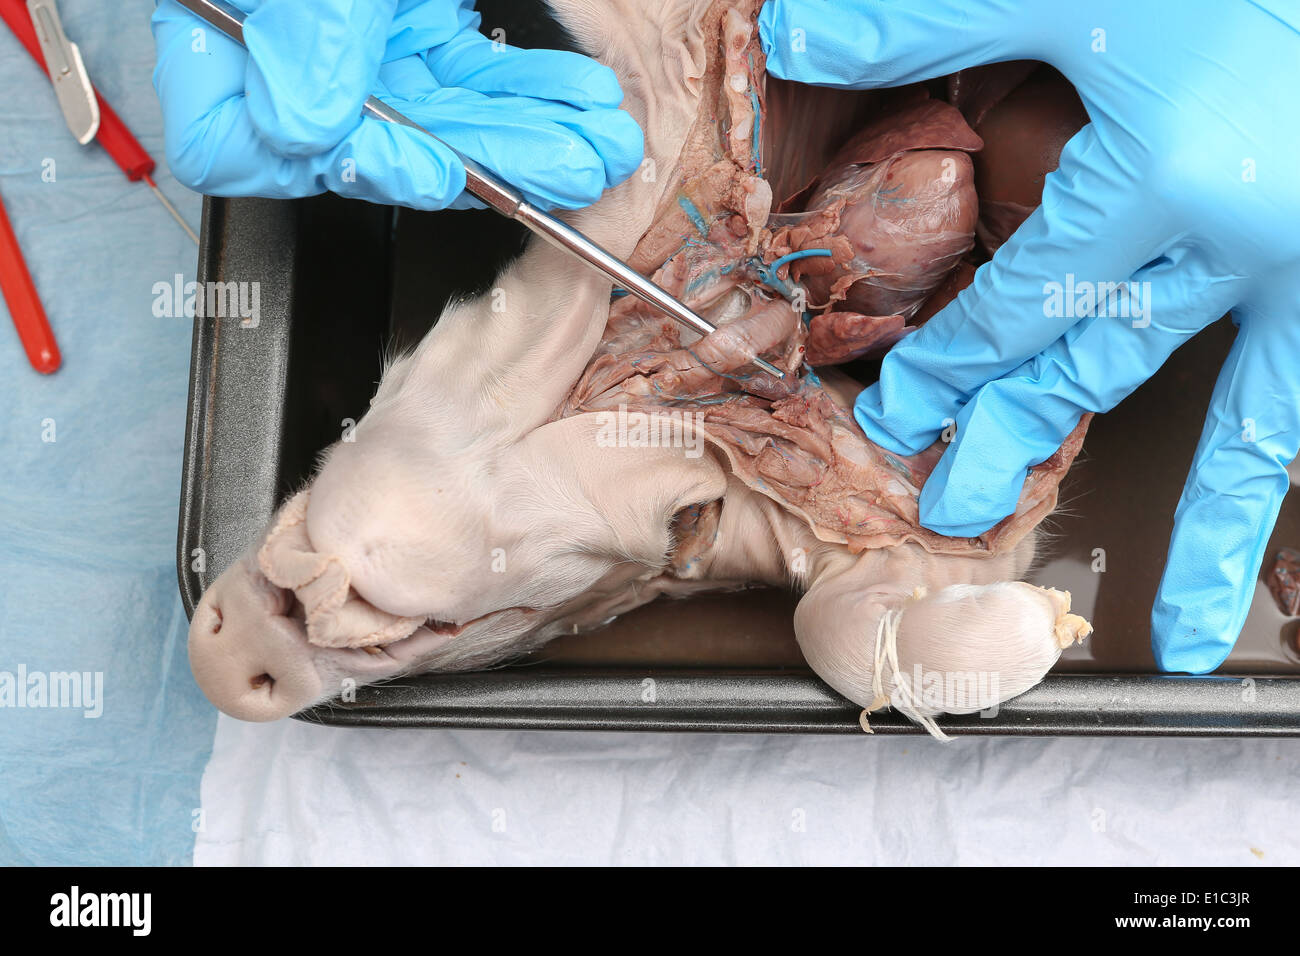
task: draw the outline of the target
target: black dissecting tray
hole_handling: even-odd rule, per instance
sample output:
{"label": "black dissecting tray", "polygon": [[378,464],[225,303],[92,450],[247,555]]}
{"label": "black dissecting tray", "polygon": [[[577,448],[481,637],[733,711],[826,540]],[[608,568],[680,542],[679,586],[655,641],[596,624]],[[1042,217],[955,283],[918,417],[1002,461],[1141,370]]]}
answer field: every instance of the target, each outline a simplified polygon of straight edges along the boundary
{"label": "black dissecting tray", "polygon": [[[251,329],[235,318],[195,319],[178,548],[180,591],[190,614],[203,590],[260,535],[278,503],[312,476],[316,455],[366,410],[387,350],[415,345],[451,297],[483,290],[526,240],[521,228],[488,212],[415,213],[327,196],[295,201],[206,199],[204,206],[198,281],[260,283],[261,320]],[[1260,585],[1244,635],[1223,670],[1231,676],[1192,677],[1156,675],[1146,630],[1173,512],[1218,366],[1232,338],[1231,327],[1223,322],[1198,336],[1119,409],[1095,421],[1079,461],[1063,487],[1061,515],[1051,518],[1035,583],[1069,588],[1098,631],[1083,646],[1067,651],[1051,677],[991,715],[943,718],[939,724],[951,734],[1032,735],[1300,735],[1300,657],[1295,651],[1297,620],[1283,618]],[[487,673],[415,676],[357,690],[356,701],[320,707],[298,716],[332,725],[858,733],[860,708],[831,691],[804,666],[790,627],[796,595],[759,590],[647,605],[595,633],[560,638],[526,661]],[[561,47],[564,41],[541,22],[511,27],[512,43]],[[1270,548],[1300,543],[1300,504],[1287,502]],[[870,718],[875,733],[919,733],[902,715],[880,711]],[[485,29],[504,3],[484,0]],[[1096,573],[1098,548],[1107,556],[1105,573]]]}

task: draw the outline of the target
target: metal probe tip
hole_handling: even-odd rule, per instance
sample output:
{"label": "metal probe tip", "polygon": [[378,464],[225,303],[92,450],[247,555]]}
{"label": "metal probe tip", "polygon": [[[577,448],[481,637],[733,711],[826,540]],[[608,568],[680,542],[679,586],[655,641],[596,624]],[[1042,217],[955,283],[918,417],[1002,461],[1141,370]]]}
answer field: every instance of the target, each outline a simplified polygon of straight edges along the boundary
{"label": "metal probe tip", "polygon": [[196,245],[201,245],[197,235],[172,204],[161,191],[150,176],[145,176],[144,180],[154,194]]}

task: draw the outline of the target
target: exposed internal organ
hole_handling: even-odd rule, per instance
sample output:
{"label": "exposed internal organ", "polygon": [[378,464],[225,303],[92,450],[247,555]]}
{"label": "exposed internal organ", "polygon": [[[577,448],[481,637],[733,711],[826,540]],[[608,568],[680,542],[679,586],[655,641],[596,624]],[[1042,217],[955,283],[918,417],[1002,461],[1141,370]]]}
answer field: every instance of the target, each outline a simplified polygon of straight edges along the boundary
{"label": "exposed internal organ", "polygon": [[1294,617],[1300,615],[1300,551],[1290,548],[1283,548],[1275,555],[1273,563],[1266,579],[1267,585],[1281,613]]}
{"label": "exposed internal organ", "polygon": [[[962,259],[972,249],[978,211],[970,153],[983,145],[957,109],[913,88],[884,99],[875,116],[834,153],[824,169],[773,212],[773,196],[760,146],[765,100],[763,59],[752,21],[729,6],[715,26],[724,56],[713,59],[701,80],[703,100],[716,108],[702,110],[682,153],[675,189],[669,190],[630,261],[720,327],[699,339],[629,296],[615,298],[601,344],[557,417],[625,407],[645,413],[697,410],[704,435],[746,484],[804,518],[820,540],[847,544],[854,551],[914,541],[932,553],[996,553],[1015,546],[1055,505],[1058,484],[1081,446],[1086,418],[1055,455],[1031,471],[1014,514],[977,538],[949,538],[920,527],[918,493],[944,450],[942,442],[914,457],[897,457],[868,442],[851,415],[852,393],[832,394],[810,366],[844,362],[898,341],[935,291],[947,301],[974,272]],[[780,381],[748,364],[759,354],[788,372]]]}
{"label": "exposed internal organ", "polygon": [[[890,109],[850,140],[836,155],[819,178],[783,206],[789,210],[808,197],[805,211],[778,216],[769,249],[780,256],[823,248],[831,253],[797,259],[790,265],[791,278],[804,284],[816,315],[810,320],[816,346],[809,360],[814,364],[835,364],[891,344],[904,334],[905,324],[972,248],[978,208],[969,153],[983,146],[955,108],[916,93]],[[838,312],[863,318],[840,318]]]}
{"label": "exposed internal organ", "polygon": [[1022,60],[965,70],[950,79],[950,98],[986,143],[975,157],[975,185],[980,197],[977,236],[983,249],[992,256],[1041,203],[1045,177],[1057,168],[1064,145],[1088,122],[1087,112],[1074,89],[1062,75],[1051,67]]}

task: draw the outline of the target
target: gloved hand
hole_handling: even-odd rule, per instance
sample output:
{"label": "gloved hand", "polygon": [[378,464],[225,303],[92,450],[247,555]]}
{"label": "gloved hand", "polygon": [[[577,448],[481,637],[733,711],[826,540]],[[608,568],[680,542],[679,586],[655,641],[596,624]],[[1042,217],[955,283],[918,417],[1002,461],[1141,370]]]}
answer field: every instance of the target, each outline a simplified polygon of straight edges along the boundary
{"label": "gloved hand", "polygon": [[247,51],[170,0],[161,0],[152,21],[159,56],[153,79],[163,107],[167,159],[176,178],[197,191],[224,196],[301,197],[331,190],[342,195],[424,209],[480,205],[464,192],[464,167],[451,151],[420,132],[360,115],[363,101],[372,93],[515,186],[540,208],[585,206],[635,171],[643,156],[643,138],[635,121],[618,107],[623,95],[613,71],[584,56],[569,52],[523,50],[495,43],[477,32],[479,16],[465,0],[238,0],[249,15],[244,28]]}
{"label": "gloved hand", "polygon": [[[1028,468],[1051,455],[1084,411],[1107,411],[1156,371],[1175,348],[1230,309],[1240,330],[1218,382],[1176,515],[1176,525],[1152,618],[1152,641],[1158,664],[1165,670],[1208,672],[1223,662],[1240,632],[1300,438],[1300,100],[1280,81],[1300,64],[1300,10],[1286,0],[1194,0],[1165,4],[1110,0],[1068,5],[1055,0],[891,0],[770,0],[759,21],[770,72],[791,80],[850,89],[907,84],[984,63],[1031,58],[1052,64],[1074,83],[1092,120],[1065,146],[1058,170],[1046,179],[1042,205],[978,273],[970,289],[886,355],[879,383],[861,393],[855,414],[871,440],[901,455],[920,451],[955,419],[956,436],[920,497],[922,524],[947,535],[977,535],[1012,511]],[[1056,291],[1085,282],[1137,283],[1095,309],[1059,300]]]}

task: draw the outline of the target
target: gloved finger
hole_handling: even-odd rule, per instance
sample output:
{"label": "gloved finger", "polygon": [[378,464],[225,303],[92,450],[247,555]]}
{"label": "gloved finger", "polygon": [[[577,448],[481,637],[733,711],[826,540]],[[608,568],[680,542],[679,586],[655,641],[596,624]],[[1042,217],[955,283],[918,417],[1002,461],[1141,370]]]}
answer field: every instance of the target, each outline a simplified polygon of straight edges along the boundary
{"label": "gloved finger", "polygon": [[243,98],[236,96],[228,99],[206,113],[200,121],[192,123],[181,138],[178,126],[168,125],[166,129],[167,155],[171,170],[178,180],[193,190],[208,195],[229,197],[258,196],[274,198],[293,198],[318,194],[326,190],[309,158],[285,157],[269,149],[251,123]]}
{"label": "gloved finger", "polygon": [[634,173],[644,158],[644,135],[638,124],[626,111],[619,109],[573,108],[558,101],[531,101],[530,115],[538,118],[542,117],[580,137],[593,148],[603,164],[604,178],[602,189],[616,186]]}
{"label": "gloved finger", "polygon": [[[308,162],[281,156],[268,149],[249,117],[243,89],[248,53],[237,43],[201,21],[172,0],[163,0],[153,13],[152,24],[158,54],[153,79],[163,112],[166,157],[176,179],[197,192],[220,196],[270,196],[284,198],[314,195],[326,190],[321,178]],[[246,10],[254,4],[245,0]]]}
{"label": "gloved finger", "polygon": [[[513,95],[554,100],[585,109],[603,109],[619,107],[624,95],[613,71],[591,58],[578,53],[550,50],[525,50],[506,44],[504,32],[494,30],[492,39],[479,32],[480,15],[464,0],[458,6],[439,0],[438,9],[444,18],[456,22],[455,30],[445,31],[435,41],[407,52],[418,53],[435,87],[459,87],[490,95]],[[426,0],[405,18],[418,24],[417,35],[433,33],[426,8],[430,5]],[[398,41],[390,37],[389,53],[398,47]],[[398,19],[402,19],[406,11],[399,10]],[[402,0],[404,6],[417,0]],[[388,55],[386,62],[398,58]]]}
{"label": "gloved finger", "polygon": [[973,283],[922,327],[895,345],[883,360],[879,381],[859,394],[854,414],[870,440],[897,454],[914,454],[929,446],[975,391],[1042,351],[1088,313],[1092,305],[1081,291],[1097,283],[1120,283],[1157,256],[1174,231],[1166,210],[1146,203],[1142,185],[1105,149],[1090,123],[1065,144],[1058,169],[1046,177],[1042,204],[976,275]]}
{"label": "gloved finger", "polygon": [[392,104],[398,100],[417,101],[434,94],[445,88],[431,74],[420,55],[412,55],[381,65],[374,94],[384,102]]}
{"label": "gloved finger", "polygon": [[188,126],[228,99],[242,95],[247,53],[238,43],[201,21],[173,0],[161,0],[150,19],[158,53],[152,80],[164,111],[165,129],[171,134],[173,125]]}
{"label": "gloved finger", "polygon": [[1152,614],[1152,648],[1162,671],[1211,672],[1224,661],[1239,635],[1249,609],[1264,552],[1289,483],[1286,469],[1300,447],[1300,373],[1294,360],[1300,345],[1300,285],[1293,283],[1288,301],[1257,302],[1235,310],[1241,326],[1216,385],[1208,416],[1177,510],[1167,561]]}
{"label": "gloved finger", "polygon": [[[412,100],[423,100],[441,88],[432,77],[420,56],[412,55],[381,66],[379,88],[375,93],[383,102],[390,104]],[[445,208],[455,209],[486,208],[485,204],[466,192],[461,194],[449,202]]]}
{"label": "gloved finger", "polygon": [[1052,36],[1061,32],[1061,12],[1057,10],[1050,30],[1042,22],[1049,7],[1069,5],[1022,3],[1011,9],[1003,0],[859,0],[851,4],[831,4],[823,0],[768,0],[759,16],[760,35],[769,73],[781,78],[809,84],[858,89],[900,85],[935,78],[969,67],[1012,59],[1049,59],[1046,45]]}
{"label": "gloved finger", "polygon": [[578,208],[594,202],[610,184],[628,176],[639,162],[644,147],[640,129],[627,113],[619,110],[578,110],[560,103],[511,97],[490,97],[460,89],[445,89],[415,101],[396,99],[391,104],[458,151],[475,160],[517,188],[541,208]]}
{"label": "gloved finger", "polygon": [[424,57],[431,73],[442,85],[462,87],[484,93],[524,96],[558,101],[583,109],[606,109],[619,107],[623,99],[623,91],[613,70],[586,55],[567,51],[520,49],[473,32],[464,32],[449,42],[428,51]]}
{"label": "gloved finger", "polygon": [[383,59],[385,63],[420,54],[432,47],[448,42],[462,31],[462,9],[464,5],[458,6],[445,0],[399,0],[396,11],[392,18]]}
{"label": "gloved finger", "polygon": [[[640,129],[627,113],[613,109],[583,109],[556,101],[526,97],[507,98],[502,95],[487,97],[477,91],[447,92],[433,96],[440,89],[419,57],[410,57],[381,67],[379,98],[410,114],[422,112],[428,102],[451,103],[457,96],[470,114],[481,108],[487,111],[484,115],[497,116],[503,111],[527,113],[527,120],[534,123],[548,121],[571,131],[592,147],[603,163],[604,180],[599,189],[610,188],[626,179],[639,167],[644,155],[644,138]],[[548,201],[548,205],[584,206],[599,196],[599,191],[591,191],[584,198],[572,193],[568,202]],[[493,153],[504,151],[512,169],[520,158],[505,144],[498,142]],[[496,161],[473,157],[505,177],[505,169],[497,169]],[[522,170],[525,175],[536,175],[532,166],[525,164]],[[484,133],[492,132],[484,123]],[[522,121],[523,115],[513,117]]]}
{"label": "gloved finger", "polygon": [[[230,38],[201,22],[173,0],[163,0],[155,10],[151,21],[158,56],[152,79],[162,108],[165,150],[169,167],[179,182],[202,192],[225,141],[222,136],[235,112],[242,113],[243,83],[248,54]],[[242,144],[246,150],[257,151],[261,145],[255,138]]]}
{"label": "gloved finger", "polygon": [[416,130],[367,117],[329,154],[313,158],[309,162],[320,186],[341,195],[383,204],[400,205],[423,210],[435,210],[457,205],[465,190],[465,173],[463,164],[447,146]]}
{"label": "gloved finger", "polygon": [[374,85],[385,52],[397,0],[316,0],[308,5],[296,0],[265,0],[246,18],[243,37],[250,56],[245,85],[249,117],[262,138],[276,151],[289,157],[319,154],[333,147],[360,122],[362,104]]}
{"label": "gloved finger", "polygon": [[[498,98],[506,94],[487,92],[458,84],[444,83],[433,75],[420,54],[385,64],[380,68],[376,95],[387,103],[395,104],[400,100],[409,103],[421,103],[441,91],[464,90],[467,104],[477,103],[482,99]],[[555,108],[574,112],[576,108],[560,102],[525,95],[516,98],[517,102],[529,105],[551,103]]]}
{"label": "gloved finger", "polygon": [[1029,470],[1054,454],[1085,412],[1107,412],[1156,372],[1177,347],[1227,312],[1240,299],[1244,281],[1241,277],[1216,275],[1196,251],[1180,249],[1137,272],[1119,294],[1105,296],[1106,307],[1068,330],[1061,339],[1011,373],[984,386],[957,415],[955,436],[921,491],[920,520],[926,528],[951,536],[978,536],[1015,511]]}
{"label": "gloved finger", "polygon": [[336,147],[326,153],[305,157],[285,157],[269,148],[251,122],[242,97],[227,98],[192,127],[189,137],[174,154],[169,140],[168,157],[177,179],[199,192],[216,196],[259,196],[291,199],[329,191],[378,203],[403,205],[421,209],[439,209],[458,202],[465,188],[464,168],[457,157],[446,147],[418,131],[366,117]]}

